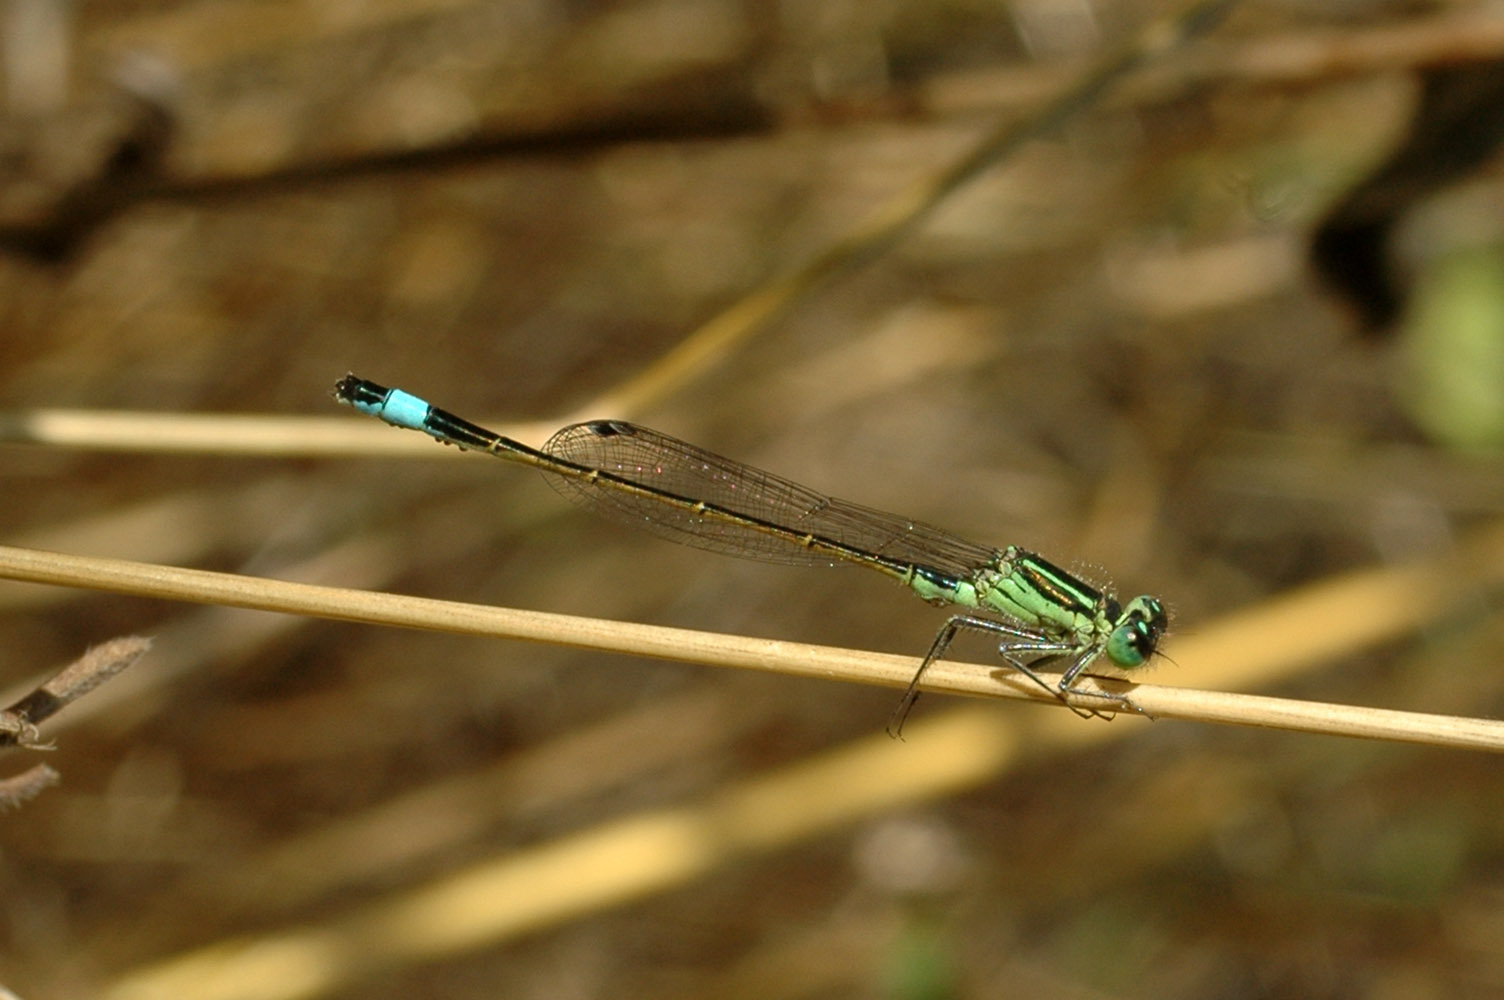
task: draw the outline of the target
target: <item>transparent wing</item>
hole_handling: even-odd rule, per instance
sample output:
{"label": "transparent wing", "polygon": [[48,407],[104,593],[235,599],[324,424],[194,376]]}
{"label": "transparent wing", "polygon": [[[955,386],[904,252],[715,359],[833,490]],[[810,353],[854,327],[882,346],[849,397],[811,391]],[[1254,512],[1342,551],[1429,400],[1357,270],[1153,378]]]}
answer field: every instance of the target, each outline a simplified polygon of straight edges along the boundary
{"label": "transparent wing", "polygon": [[[591,421],[562,428],[542,448],[550,456],[609,473],[628,481],[690,502],[672,503],[656,497],[625,491],[607,481],[549,475],[549,481],[565,498],[604,517],[631,524],[685,545],[773,562],[797,564],[831,564],[831,556],[801,546],[796,535],[813,534],[868,553],[962,577],[990,563],[995,549],[968,541],[930,525],[830,497],[773,474],[718,455],[656,431],[621,421]],[[780,526],[793,537],[726,520],[693,507],[696,500]]]}

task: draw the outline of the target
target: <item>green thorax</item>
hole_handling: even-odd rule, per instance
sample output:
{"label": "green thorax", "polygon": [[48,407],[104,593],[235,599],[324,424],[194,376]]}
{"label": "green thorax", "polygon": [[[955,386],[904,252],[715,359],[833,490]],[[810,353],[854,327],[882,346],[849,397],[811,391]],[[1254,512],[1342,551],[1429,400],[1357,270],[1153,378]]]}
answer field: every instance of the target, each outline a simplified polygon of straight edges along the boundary
{"label": "green thorax", "polygon": [[1064,639],[1073,638],[1086,645],[1110,631],[1119,612],[1118,602],[1036,555],[1011,545],[999,552],[994,566],[979,571],[973,578],[979,607],[999,612],[1034,627],[1051,636]]}

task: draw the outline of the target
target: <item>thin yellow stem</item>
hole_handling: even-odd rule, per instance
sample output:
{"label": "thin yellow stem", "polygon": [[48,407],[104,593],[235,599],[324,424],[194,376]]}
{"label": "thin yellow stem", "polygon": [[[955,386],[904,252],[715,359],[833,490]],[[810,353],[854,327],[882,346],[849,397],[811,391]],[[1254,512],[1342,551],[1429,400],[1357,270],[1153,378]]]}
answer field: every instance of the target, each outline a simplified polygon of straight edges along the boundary
{"label": "thin yellow stem", "polygon": [[[595,650],[894,687],[906,685],[916,665],[915,657],[804,644],[322,586],[127,561],[0,547],[0,576],[4,578],[367,623],[544,642]],[[1102,690],[1130,695],[1134,707],[1150,717],[1246,725],[1498,751],[1504,751],[1504,722],[1253,696],[1222,691],[1203,691],[1102,679]],[[948,661],[932,665],[922,689],[931,692],[1053,701],[1050,696],[1005,667]],[[1223,639],[1212,625],[1177,648],[1178,659],[1193,663]],[[1263,628],[1261,645],[1276,652],[1294,639]],[[1413,595],[1416,569],[1381,571],[1403,575],[1393,585]],[[1349,588],[1373,589],[1373,580],[1367,577],[1346,582]],[[1456,569],[1435,568],[1436,575],[1458,579]],[[1251,626],[1244,620],[1223,627],[1236,633]],[[1096,706],[1088,695],[1080,700],[1088,707],[1112,707],[1109,701]]]}

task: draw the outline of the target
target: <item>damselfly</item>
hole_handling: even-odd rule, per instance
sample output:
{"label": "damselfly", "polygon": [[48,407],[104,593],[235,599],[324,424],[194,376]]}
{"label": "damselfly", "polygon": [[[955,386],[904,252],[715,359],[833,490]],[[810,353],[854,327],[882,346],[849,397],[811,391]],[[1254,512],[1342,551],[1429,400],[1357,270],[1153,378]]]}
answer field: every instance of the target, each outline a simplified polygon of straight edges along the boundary
{"label": "damselfly", "polygon": [[[919,694],[920,679],[963,628],[999,636],[999,651],[1005,662],[1069,705],[1079,677],[1101,655],[1123,670],[1138,667],[1150,659],[1169,622],[1163,604],[1151,595],[1132,598],[1126,605],[1031,552],[1015,546],[987,547],[913,520],[837,499],[644,427],[617,420],[597,420],[566,426],[538,450],[474,424],[403,391],[348,375],[335,385],[335,400],[398,427],[421,431],[442,442],[540,468],[562,496],[607,518],[639,526],[682,544],[766,561],[807,564],[845,562],[868,567],[896,579],[930,603],[970,609],[951,616],[937,634],[889,722],[888,732],[896,737]],[[1068,661],[1057,683],[1047,683],[1031,666],[1039,660],[1058,657]]]}

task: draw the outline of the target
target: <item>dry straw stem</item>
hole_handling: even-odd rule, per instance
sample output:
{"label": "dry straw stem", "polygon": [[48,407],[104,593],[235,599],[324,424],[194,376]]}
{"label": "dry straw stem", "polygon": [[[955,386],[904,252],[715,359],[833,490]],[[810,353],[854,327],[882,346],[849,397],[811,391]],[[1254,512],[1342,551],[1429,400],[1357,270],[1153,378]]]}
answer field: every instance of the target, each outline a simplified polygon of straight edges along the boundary
{"label": "dry straw stem", "polygon": [[[99,992],[111,1000],[151,1000],[180,997],[292,1000],[348,990],[383,972],[501,943],[693,881],[733,859],[768,852],[903,806],[976,786],[1015,765],[1063,748],[1093,745],[1134,733],[1143,720],[1114,725],[1085,723],[1061,712],[1000,712],[991,706],[971,705],[916,717],[903,745],[877,733],[716,790],[692,802],[631,813],[536,844],[501,851],[437,878],[324,916],[317,924],[216,942],[135,968]],[[1440,616],[1471,589],[1495,584],[1504,573],[1503,526],[1475,539],[1447,561],[1354,574],[1319,584],[1199,630],[1175,650],[1184,670],[1244,679],[1266,678],[1302,668],[1319,658],[1386,641]],[[1334,732],[1339,719],[1351,731],[1497,749],[1501,738],[1499,723],[1356,710],[1143,686],[1132,692],[1173,705],[1178,697],[1224,707],[1255,706],[1261,711],[1231,721],[1278,725],[1287,711],[1319,731]],[[914,660],[734,639],[724,644],[786,672],[898,683]],[[944,663],[929,688],[1035,698],[1035,692],[992,679],[993,668]],[[726,638],[631,626],[624,630],[662,635],[677,656],[679,643],[703,642],[708,650]],[[394,601],[412,611],[425,604],[451,608],[461,619],[505,613],[367,594],[377,605]],[[795,658],[784,664],[774,654],[781,649]],[[1075,873],[1096,883],[1100,873]]]}
{"label": "dry straw stem", "polygon": [[[723,359],[728,352],[791,310],[800,300],[837,277],[873,261],[929,216],[948,196],[1018,150],[1094,104],[1107,88],[1148,61],[1158,59],[1214,25],[1236,0],[1194,0],[1175,13],[1153,21],[1127,42],[1110,50],[1061,87],[1055,97],[1021,119],[1011,114],[984,134],[965,153],[939,171],[919,180],[876,209],[872,215],[796,270],[765,282],[710,319],[641,373],[584,407],[578,414],[533,428],[507,427],[504,432],[524,440],[546,437],[556,425],[605,414],[628,419],[673,393]],[[408,448],[413,455],[421,454],[418,444],[392,445],[342,420],[218,416],[193,418],[125,412],[38,410],[0,418],[0,439],[99,450],[260,454],[347,455]]]}
{"label": "dry straw stem", "polygon": [[[545,642],[580,648],[895,687],[906,684],[916,665],[915,657],[886,654],[313,585],[143,563],[0,547],[0,577],[155,597],[378,624]],[[1504,576],[1504,530],[1486,532],[1445,561],[1354,574],[1313,586],[1199,629],[1174,647],[1174,655],[1188,675],[1219,678],[1226,687],[1269,680],[1321,660],[1396,638],[1442,616],[1476,590],[1497,585]],[[1133,705],[1152,718],[1197,720],[1489,750],[1504,750],[1504,722],[1372,709],[1102,679],[1101,688],[1130,695]],[[945,661],[932,666],[923,686],[925,691],[1052,701],[1049,696],[1005,667]],[[1084,707],[1111,707],[1110,701],[1094,706],[1088,695],[1080,700]]]}
{"label": "dry straw stem", "polygon": [[1004,121],[981,136],[967,152],[937,173],[921,179],[877,209],[870,217],[794,272],[769,281],[712,318],[646,370],[595,402],[605,411],[631,415],[680,388],[722,358],[735,346],[784,315],[800,300],[841,275],[869,263],[893,246],[938,208],[947,197],[1027,144],[1042,137],[1094,104],[1107,89],[1134,70],[1164,56],[1213,26],[1234,6],[1237,0],[1196,0],[1144,26],[1133,38],[1104,52],[1049,101],[1021,119]]}
{"label": "dry straw stem", "polygon": [[[1224,84],[1278,86],[1320,83],[1347,77],[1496,60],[1504,50],[1504,14],[1494,5],[1483,4],[1370,26],[1349,24],[1324,30],[1307,26],[1296,32],[1253,38],[1216,38],[1204,40],[1132,75],[1106,103],[1115,108],[1165,101],[1196,86]],[[942,75],[920,85],[915,104],[929,115],[946,116],[969,111],[994,113],[1004,105],[1031,106],[1051,96],[1083,70],[1082,62],[1064,62],[972,70]]]}
{"label": "dry straw stem", "polygon": [[[709,320],[637,377],[580,410],[584,417],[562,418],[533,426],[509,425],[503,432],[523,440],[546,437],[557,425],[605,413],[629,419],[685,384],[836,274],[874,259],[959,187],[1018,148],[1084,108],[1117,78],[1208,27],[1227,4],[1202,1],[1145,29],[1137,39],[1088,67],[1049,67],[983,74],[934,83],[925,102],[942,113],[973,105],[995,108],[998,103],[1032,103],[1057,95],[1027,117],[994,128],[951,166],[894,197],[865,223],[799,269],[760,286]],[[1367,30],[1293,36],[1238,43],[1207,41],[1184,51],[1178,59],[1136,73],[1122,96],[1129,101],[1158,100],[1198,80],[1303,81],[1344,74],[1491,59],[1504,50],[1504,15],[1482,8],[1446,13]],[[418,443],[380,437],[377,429],[334,418],[159,414],[119,411],[39,409],[0,417],[0,440],[99,450],[202,453],[336,455],[402,453],[437,458]]]}

